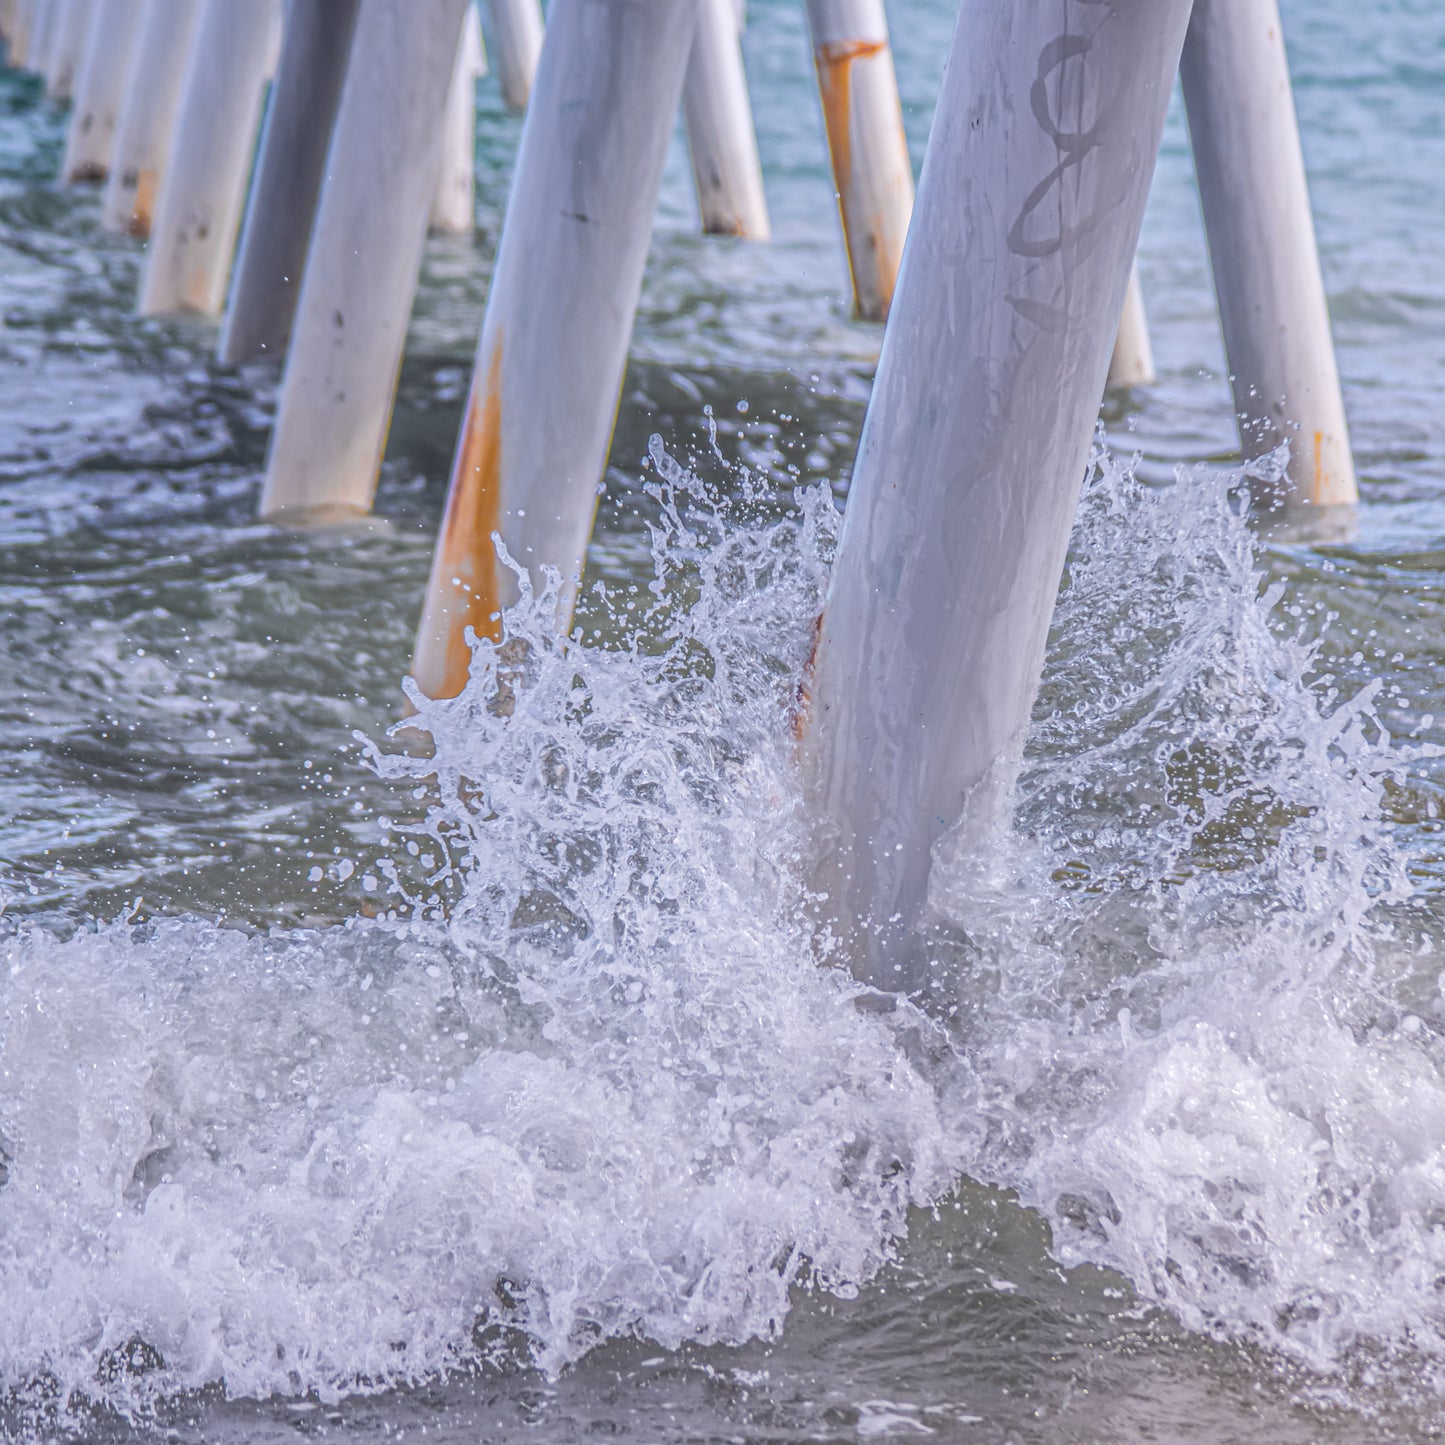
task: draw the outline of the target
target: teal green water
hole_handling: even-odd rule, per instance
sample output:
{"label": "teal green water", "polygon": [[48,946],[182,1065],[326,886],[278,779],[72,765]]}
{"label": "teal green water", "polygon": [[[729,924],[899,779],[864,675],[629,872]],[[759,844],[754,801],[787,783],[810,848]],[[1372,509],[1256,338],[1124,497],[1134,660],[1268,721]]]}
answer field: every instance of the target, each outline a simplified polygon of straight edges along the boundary
{"label": "teal green water", "polygon": [[[443,753],[495,806],[437,816],[417,847],[476,860],[452,931],[347,923],[396,905],[377,877],[409,827],[439,801],[409,776],[379,777],[354,736],[379,737],[396,715],[520,125],[481,87],[476,238],[430,242],[373,527],[296,535],[254,520],[277,376],[213,363],[214,327],[132,317],[142,250],[97,230],[95,195],[55,185],[65,119],[26,77],[0,72],[0,857],[7,967],[0,970],[0,1430],[109,1439],[441,1438],[1054,1441],[1434,1438],[1445,1419],[1445,1025],[1438,748],[1445,742],[1445,15],[1425,1],[1287,3],[1285,18],[1363,502],[1330,529],[1260,530],[1228,507],[1236,443],[1182,116],[1172,110],[1139,255],[1161,383],[1104,403],[1113,453],[1084,505],[1014,837],[990,878],[951,881],[954,969],[935,1017],[864,1014],[813,969],[788,908],[786,807],[768,691],[795,669],[822,568],[796,523],[795,485],[844,499],[880,335],[852,321],[800,6],[754,0],[745,44],[776,241],[762,248],[698,237],[681,140],[672,151],[588,575],[622,594],[653,579],[653,546],[707,578],[706,550],[652,536],[664,513],[642,483],[649,436],[727,487],[705,435],[772,487],[773,500],[712,528],[746,563],[749,597],[703,580],[693,623],[651,633],[715,661],[729,633],[748,639],[735,694],[600,658],[579,666],[605,739],[567,718],[568,661],[539,664],[535,696],[553,749],[593,780],[594,811],[556,812],[511,733],[482,706]],[[911,145],[920,159],[953,16],[943,0],[891,8]],[[583,621],[615,641],[627,624],[588,594]],[[561,837],[576,876],[546,872]],[[517,926],[523,901],[552,931]]]}

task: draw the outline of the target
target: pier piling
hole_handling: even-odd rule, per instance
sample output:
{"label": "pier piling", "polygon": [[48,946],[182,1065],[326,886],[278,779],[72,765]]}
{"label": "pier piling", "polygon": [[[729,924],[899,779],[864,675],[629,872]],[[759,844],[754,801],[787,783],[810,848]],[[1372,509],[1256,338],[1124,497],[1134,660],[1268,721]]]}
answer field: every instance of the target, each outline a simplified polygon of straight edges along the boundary
{"label": "pier piling", "polygon": [[1181,78],[1243,453],[1255,457],[1289,441],[1290,459],[1286,501],[1318,504],[1355,502],[1357,488],[1277,0],[1197,0],[1181,60]]}
{"label": "pier piling", "polygon": [[913,202],[914,186],[883,0],[807,0],[807,12],[826,133],[856,310],[861,319],[880,321],[887,318]]}
{"label": "pier piling", "polygon": [[475,183],[477,119],[477,81],[488,69],[476,3],[467,4],[442,127],[442,154],[438,182],[430,213],[430,227],[433,231],[456,235],[470,234],[475,229]]}
{"label": "pier piling", "polygon": [[1131,270],[1108,373],[1106,385],[1111,389],[1153,385],[1157,379],[1137,263]]}
{"label": "pier piling", "polygon": [[141,18],[143,0],[102,0],[95,12],[77,84],[61,171],[62,181],[102,181],[107,176],[113,154],[118,116],[123,100],[129,64]]}
{"label": "pier piling", "polygon": [[61,102],[71,100],[89,36],[95,0],[54,0],[58,7],[46,73],[47,91],[51,98]]}
{"label": "pier piling", "polygon": [[142,239],[150,235],[160,178],[167,167],[175,132],[175,118],[199,14],[200,0],[146,0],[129,66],[113,149],[112,164],[102,198],[101,226],[109,231],[128,232]]}
{"label": "pier piling", "polygon": [[54,48],[62,4],[65,0],[32,0],[33,7],[28,50],[28,69],[42,77],[48,94],[49,88],[50,57]]}
{"label": "pier piling", "polygon": [[543,44],[544,28],[540,0],[487,0],[491,28],[491,56],[506,104],[520,114],[526,109]]}
{"label": "pier piling", "polygon": [[684,82],[683,105],[702,231],[766,242],[771,235],[754,124],[740,46],[738,12],[735,0],[701,0],[696,30]]}
{"label": "pier piling", "polygon": [[670,0],[666,6],[639,5],[630,0],[553,0],[545,45],[526,119],[486,309],[470,392],[418,635],[412,674],[425,694],[448,697],[462,690],[470,661],[464,630],[496,636],[496,613],[517,596],[514,578],[497,561],[494,532],[541,587],[543,567],[555,567],[565,581],[560,604],[569,616],[597,504],[648,250],[662,171],[695,30],[697,0]]}
{"label": "pier piling", "polygon": [[187,311],[214,318],[222,313],[237,234],[241,222],[270,63],[275,52],[280,0],[203,0],[185,79],[173,122],[175,135],[168,167],[161,177],[138,307],[141,316]]}
{"label": "pier piling", "polygon": [[441,159],[441,130],[467,0],[430,0],[419,10],[414,0],[361,0],[296,309],[260,504],[262,516],[369,512],[378,477]]}
{"label": "pier piling", "polygon": [[919,987],[928,976],[915,931],[924,920],[932,858],[941,841],[967,855],[983,842],[1015,775],[1040,675],[1047,634],[1191,0],[1059,0],[1048,6],[966,4],[955,31],[906,250],[861,439],[799,729],[802,769],[817,829],[817,881],[826,914],[859,975],[881,988]]}
{"label": "pier piling", "polygon": [[5,35],[11,65],[22,70],[30,69],[30,58],[35,12],[39,0],[8,0]]}
{"label": "pier piling", "polygon": [[218,349],[219,360],[228,365],[263,355],[281,360],[287,347],[349,55],[360,0],[289,0],[276,77],[268,103]]}

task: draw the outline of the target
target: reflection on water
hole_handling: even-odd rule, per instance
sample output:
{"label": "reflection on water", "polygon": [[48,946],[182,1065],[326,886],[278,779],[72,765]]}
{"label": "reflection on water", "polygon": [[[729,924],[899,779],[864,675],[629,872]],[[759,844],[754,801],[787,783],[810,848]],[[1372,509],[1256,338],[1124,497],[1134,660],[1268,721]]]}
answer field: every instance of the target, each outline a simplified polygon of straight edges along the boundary
{"label": "reflection on water", "polygon": [[[876,354],[877,333],[848,321],[811,79],[794,6],[754,3],[748,41],[777,245],[750,249],[693,237],[684,158],[674,153],[575,644],[524,608],[460,701],[422,710],[437,756],[368,752],[396,715],[517,130],[489,92],[479,121],[480,235],[431,246],[374,525],[298,534],[254,523],[275,374],[211,364],[211,327],[132,319],[138,251],[95,230],[95,197],[54,188],[61,122],[24,78],[0,77],[0,638],[11,683],[0,703],[0,878],[7,906],[0,1019],[0,1430],[66,1427],[95,1438],[486,1437],[1133,1440],[1426,1438],[1441,1420],[1442,1043],[1439,758],[1445,692],[1441,209],[1445,202],[1445,30],[1432,7],[1401,0],[1368,15],[1334,2],[1286,13],[1362,481],[1359,511],[1328,523],[1243,517],[1219,347],[1179,117],[1172,117],[1140,255],[1163,382],[1105,405],[1110,438],[1082,507],[1015,822],[984,860],[945,860],[933,996],[886,1006],[815,964],[796,870],[808,823],[797,811],[785,728]],[[940,2],[899,28],[900,71],[917,153],[950,18]],[[699,477],[679,495],[652,432]]]}

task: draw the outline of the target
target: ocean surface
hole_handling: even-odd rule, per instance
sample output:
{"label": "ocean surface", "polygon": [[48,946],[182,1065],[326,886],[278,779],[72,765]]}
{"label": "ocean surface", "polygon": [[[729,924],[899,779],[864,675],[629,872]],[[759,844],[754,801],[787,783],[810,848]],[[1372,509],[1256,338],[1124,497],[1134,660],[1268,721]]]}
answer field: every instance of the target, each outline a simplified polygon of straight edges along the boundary
{"label": "ocean surface", "polygon": [[[806,839],[786,727],[847,486],[881,333],[853,321],[800,5],[753,0],[745,45],[776,240],[764,247],[699,237],[681,138],[671,154],[578,624],[583,646],[556,636],[534,598],[509,623],[523,647],[479,654],[463,698],[420,710],[436,751],[426,763],[391,741],[520,129],[489,79],[480,84],[477,236],[430,241],[373,523],[298,533],[254,518],[278,376],[269,366],[218,367],[210,323],[135,319],[141,246],[98,231],[95,192],[55,184],[66,121],[29,76],[0,73],[0,1278],[0,1438],[116,1441],[473,1440],[1153,1442],[1433,1440],[1445,1429],[1445,13],[1433,0],[1286,0],[1285,22],[1362,494],[1359,509],[1285,524],[1249,516],[1181,108],[1172,108],[1139,253],[1160,384],[1105,399],[1012,823],[971,866],[937,878],[944,980],[927,1000],[869,998],[815,961],[798,881]],[[915,162],[921,159],[955,8],[946,0],[897,0],[891,19]]]}

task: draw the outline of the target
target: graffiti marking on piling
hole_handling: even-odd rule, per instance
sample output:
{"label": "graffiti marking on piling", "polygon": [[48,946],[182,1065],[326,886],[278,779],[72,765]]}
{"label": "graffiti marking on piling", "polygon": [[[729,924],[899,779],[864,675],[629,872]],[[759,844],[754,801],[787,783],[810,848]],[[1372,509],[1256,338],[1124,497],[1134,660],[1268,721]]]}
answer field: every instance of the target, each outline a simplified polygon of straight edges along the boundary
{"label": "graffiti marking on piling", "polygon": [[1070,170],[1077,168],[1098,144],[1107,118],[1104,113],[1083,130],[1069,131],[1051,113],[1048,89],[1048,78],[1071,61],[1087,54],[1093,47],[1093,37],[1065,33],[1046,44],[1040,53],[1035,80],[1030,91],[1030,107],[1044,134],[1058,147],[1059,162],[1027,195],[1010,229],[1007,240],[1010,251],[1024,257],[1042,258],[1057,253],[1068,235],[1091,230],[1100,218],[1091,214],[1065,227],[1061,216],[1056,235],[1030,239],[1025,233],[1029,220]]}

